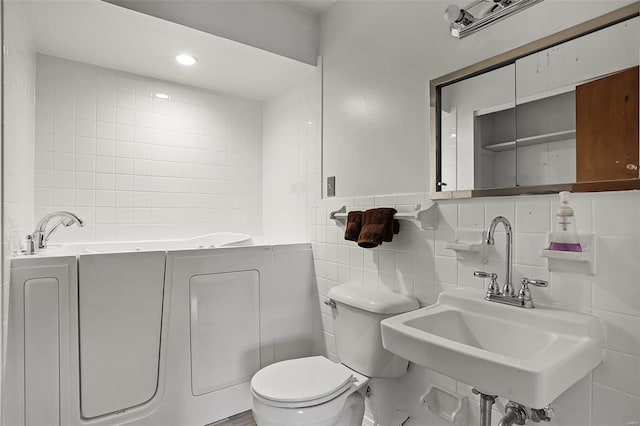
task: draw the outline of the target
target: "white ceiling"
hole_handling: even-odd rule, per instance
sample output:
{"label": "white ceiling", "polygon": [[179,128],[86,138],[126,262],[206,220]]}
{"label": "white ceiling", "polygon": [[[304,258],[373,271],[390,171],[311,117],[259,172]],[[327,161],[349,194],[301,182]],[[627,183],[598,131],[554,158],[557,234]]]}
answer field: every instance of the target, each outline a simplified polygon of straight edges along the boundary
{"label": "white ceiling", "polygon": [[[298,61],[233,41],[97,0],[71,0],[67,1],[25,0],[23,6],[30,24],[37,51],[50,55],[143,75],[256,99],[265,99],[281,90],[313,67]],[[184,67],[175,62],[175,55],[186,51],[197,57],[198,63],[192,67]]]}
{"label": "white ceiling", "polygon": [[135,11],[258,48],[316,66],[318,57],[319,33],[319,21],[318,16],[304,9],[279,0],[103,0],[105,1]]}
{"label": "white ceiling", "polygon": [[282,0],[286,3],[296,6],[316,15],[320,15],[336,2],[336,0]]}

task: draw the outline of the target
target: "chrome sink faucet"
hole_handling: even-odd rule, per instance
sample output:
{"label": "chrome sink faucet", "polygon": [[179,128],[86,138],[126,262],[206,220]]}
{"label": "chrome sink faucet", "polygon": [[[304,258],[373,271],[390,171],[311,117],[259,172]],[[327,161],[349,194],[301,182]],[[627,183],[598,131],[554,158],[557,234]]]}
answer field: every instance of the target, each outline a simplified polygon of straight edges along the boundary
{"label": "chrome sink faucet", "polygon": [[[84,226],[84,221],[76,215],[72,213],[64,211],[55,211],[44,216],[38,223],[34,232],[27,236],[27,254],[36,254],[41,249],[46,248],[48,241],[54,233],[61,225],[67,227],[76,224],[80,227]],[[57,218],[57,222],[48,230],[47,229],[48,224]]]}
{"label": "chrome sink faucet", "polygon": [[483,242],[488,245],[495,245],[494,234],[495,234],[495,230],[498,224],[502,224],[504,226],[506,234],[506,257],[505,264],[506,262],[505,282],[502,291],[496,294],[513,297],[515,294],[512,279],[512,265],[513,243],[513,234],[511,225],[507,218],[501,216],[497,216],[492,221],[486,233],[486,238]]}
{"label": "chrome sink faucet", "polygon": [[497,216],[492,221],[486,233],[486,239],[482,242],[487,245],[495,245],[494,235],[497,225],[501,223],[504,227],[506,232],[506,265],[505,280],[502,291],[497,281],[498,275],[494,273],[489,273],[481,271],[474,272],[474,276],[481,278],[489,278],[490,280],[485,297],[486,300],[527,308],[534,308],[532,296],[528,286],[531,285],[542,287],[548,287],[548,282],[541,280],[533,280],[526,278],[522,278],[521,283],[522,285],[516,297],[512,281],[513,235],[512,228],[508,220],[502,216]]}

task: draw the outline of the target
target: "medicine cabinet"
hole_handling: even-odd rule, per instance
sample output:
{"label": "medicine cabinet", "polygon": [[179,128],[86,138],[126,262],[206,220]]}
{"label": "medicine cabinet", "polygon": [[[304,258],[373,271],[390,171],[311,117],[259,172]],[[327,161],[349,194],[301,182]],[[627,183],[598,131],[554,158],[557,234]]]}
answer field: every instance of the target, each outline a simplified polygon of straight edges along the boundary
{"label": "medicine cabinet", "polygon": [[640,188],[638,106],[640,51],[640,2],[431,81],[432,157],[431,194],[434,199],[555,192],[560,190],[581,191],[596,191]]}

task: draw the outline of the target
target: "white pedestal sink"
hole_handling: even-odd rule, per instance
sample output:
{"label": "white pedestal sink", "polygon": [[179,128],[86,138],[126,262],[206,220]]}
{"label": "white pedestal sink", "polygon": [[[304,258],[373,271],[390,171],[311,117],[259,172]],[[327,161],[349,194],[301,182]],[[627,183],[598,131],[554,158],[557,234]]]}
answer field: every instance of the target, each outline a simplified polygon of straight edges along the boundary
{"label": "white pedestal sink", "polygon": [[434,370],[475,387],[483,393],[501,396],[533,408],[543,408],[596,367],[602,360],[604,338],[603,327],[596,317],[543,306],[527,309],[486,301],[480,292],[464,289],[442,292],[435,305],[389,318],[381,322],[383,343],[386,349],[421,366]]}

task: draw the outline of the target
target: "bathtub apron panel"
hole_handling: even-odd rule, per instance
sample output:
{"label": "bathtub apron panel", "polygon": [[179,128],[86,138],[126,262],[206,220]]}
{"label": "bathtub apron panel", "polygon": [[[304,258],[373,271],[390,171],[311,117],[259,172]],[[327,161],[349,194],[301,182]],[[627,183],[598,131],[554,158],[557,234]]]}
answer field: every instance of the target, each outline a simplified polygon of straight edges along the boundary
{"label": "bathtub apron panel", "polygon": [[248,270],[193,276],[190,281],[190,313],[191,335],[192,393],[197,396],[249,381],[251,377],[260,367],[260,345],[259,274],[257,270]]}
{"label": "bathtub apron panel", "polygon": [[165,252],[136,252],[126,253],[80,255],[78,259],[79,273],[79,320],[81,413],[84,418],[91,418],[127,409],[148,402],[156,393],[158,382],[165,260]]}
{"label": "bathtub apron panel", "polygon": [[49,425],[59,424],[59,330],[59,280],[54,277],[27,280],[24,285],[24,310],[25,316],[24,333],[25,355],[24,359],[25,375],[25,405],[31,409],[25,412],[26,426]]}
{"label": "bathtub apron panel", "polygon": [[67,365],[69,357],[68,346],[68,330],[69,308],[68,301],[69,283],[75,279],[75,257],[60,257],[52,259],[31,259],[12,261],[11,277],[9,291],[6,358],[4,385],[11,392],[4,392],[2,417],[4,425],[35,426],[45,425],[54,426],[62,424],[61,419],[65,417],[60,408],[61,390],[68,385],[68,376],[60,372]]}
{"label": "bathtub apron panel", "polygon": [[[251,405],[249,386],[250,377],[261,368],[262,329],[264,322],[264,309],[266,299],[271,298],[273,283],[273,261],[271,247],[248,247],[244,248],[167,252],[167,280],[171,289],[170,306],[172,315],[168,330],[167,363],[171,368],[167,370],[165,385],[165,399],[173,402],[162,406],[158,411],[167,424],[204,425],[249,409]],[[193,289],[199,301],[197,320],[193,315]],[[195,369],[203,377],[196,377]],[[195,322],[197,330],[190,329]],[[222,296],[225,300],[214,300]],[[215,341],[204,341],[216,337]]]}

